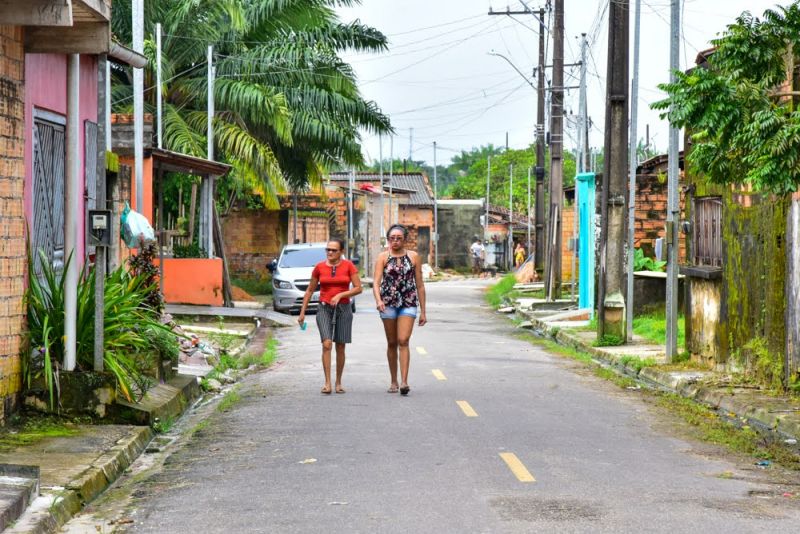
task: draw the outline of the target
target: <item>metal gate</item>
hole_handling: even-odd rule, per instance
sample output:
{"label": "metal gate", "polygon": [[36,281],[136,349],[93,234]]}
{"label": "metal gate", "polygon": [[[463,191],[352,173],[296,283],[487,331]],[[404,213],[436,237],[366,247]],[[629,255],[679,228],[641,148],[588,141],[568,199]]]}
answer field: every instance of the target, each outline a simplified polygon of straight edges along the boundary
{"label": "metal gate", "polygon": [[64,216],[65,156],[65,125],[62,117],[46,113],[37,112],[34,117],[33,134],[33,198],[32,251],[34,258],[34,269],[37,276],[42,276],[41,251],[49,263],[57,270],[62,269],[64,264]]}

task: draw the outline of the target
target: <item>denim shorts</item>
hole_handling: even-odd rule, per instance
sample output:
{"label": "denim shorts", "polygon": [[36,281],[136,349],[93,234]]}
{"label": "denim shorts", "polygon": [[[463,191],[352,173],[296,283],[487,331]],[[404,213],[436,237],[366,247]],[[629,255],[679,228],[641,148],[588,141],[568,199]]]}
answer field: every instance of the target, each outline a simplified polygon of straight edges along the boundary
{"label": "denim shorts", "polygon": [[413,318],[417,318],[417,307],[396,307],[386,306],[384,311],[380,313],[381,320],[382,319],[396,320],[399,316],[404,316]]}

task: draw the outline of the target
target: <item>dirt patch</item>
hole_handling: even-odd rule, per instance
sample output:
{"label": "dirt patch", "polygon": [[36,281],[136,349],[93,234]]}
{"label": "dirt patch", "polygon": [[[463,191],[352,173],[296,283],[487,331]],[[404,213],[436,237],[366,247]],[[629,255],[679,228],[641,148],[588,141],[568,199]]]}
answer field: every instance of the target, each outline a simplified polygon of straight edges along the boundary
{"label": "dirt patch", "polygon": [[234,285],[231,286],[232,292],[232,299],[235,301],[239,301],[256,302],[256,299],[246,291]]}
{"label": "dirt patch", "polygon": [[504,521],[524,521],[528,522],[543,521],[547,522],[585,520],[598,520],[604,515],[601,507],[595,503],[570,498],[556,499],[523,498],[515,497],[500,497],[491,500],[490,503]]}

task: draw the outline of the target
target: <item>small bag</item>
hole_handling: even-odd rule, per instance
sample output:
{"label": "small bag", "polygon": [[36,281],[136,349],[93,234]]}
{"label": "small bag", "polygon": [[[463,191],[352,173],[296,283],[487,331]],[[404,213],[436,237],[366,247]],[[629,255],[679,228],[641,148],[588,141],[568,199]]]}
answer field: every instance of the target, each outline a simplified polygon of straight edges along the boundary
{"label": "small bag", "polygon": [[127,203],[121,217],[121,231],[123,240],[129,248],[137,248],[145,244],[155,241],[155,234],[153,229],[146,217],[131,209]]}

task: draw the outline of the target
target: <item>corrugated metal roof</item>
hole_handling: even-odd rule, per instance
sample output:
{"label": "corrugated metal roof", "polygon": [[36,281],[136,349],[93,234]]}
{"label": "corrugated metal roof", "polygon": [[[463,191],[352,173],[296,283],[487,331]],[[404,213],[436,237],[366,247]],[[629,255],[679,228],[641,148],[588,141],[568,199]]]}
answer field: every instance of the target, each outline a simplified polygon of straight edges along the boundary
{"label": "corrugated metal roof", "polygon": [[[413,191],[407,199],[401,201],[401,205],[414,206],[428,206],[433,207],[434,203],[432,193],[426,177],[423,173],[394,173],[392,177],[392,186],[402,190]],[[367,172],[359,172],[355,174],[355,182],[363,182],[380,183],[380,173]],[[350,172],[334,172],[329,175],[331,181],[336,182],[348,182]],[[389,173],[385,171],[383,178],[385,187],[389,185]]]}

